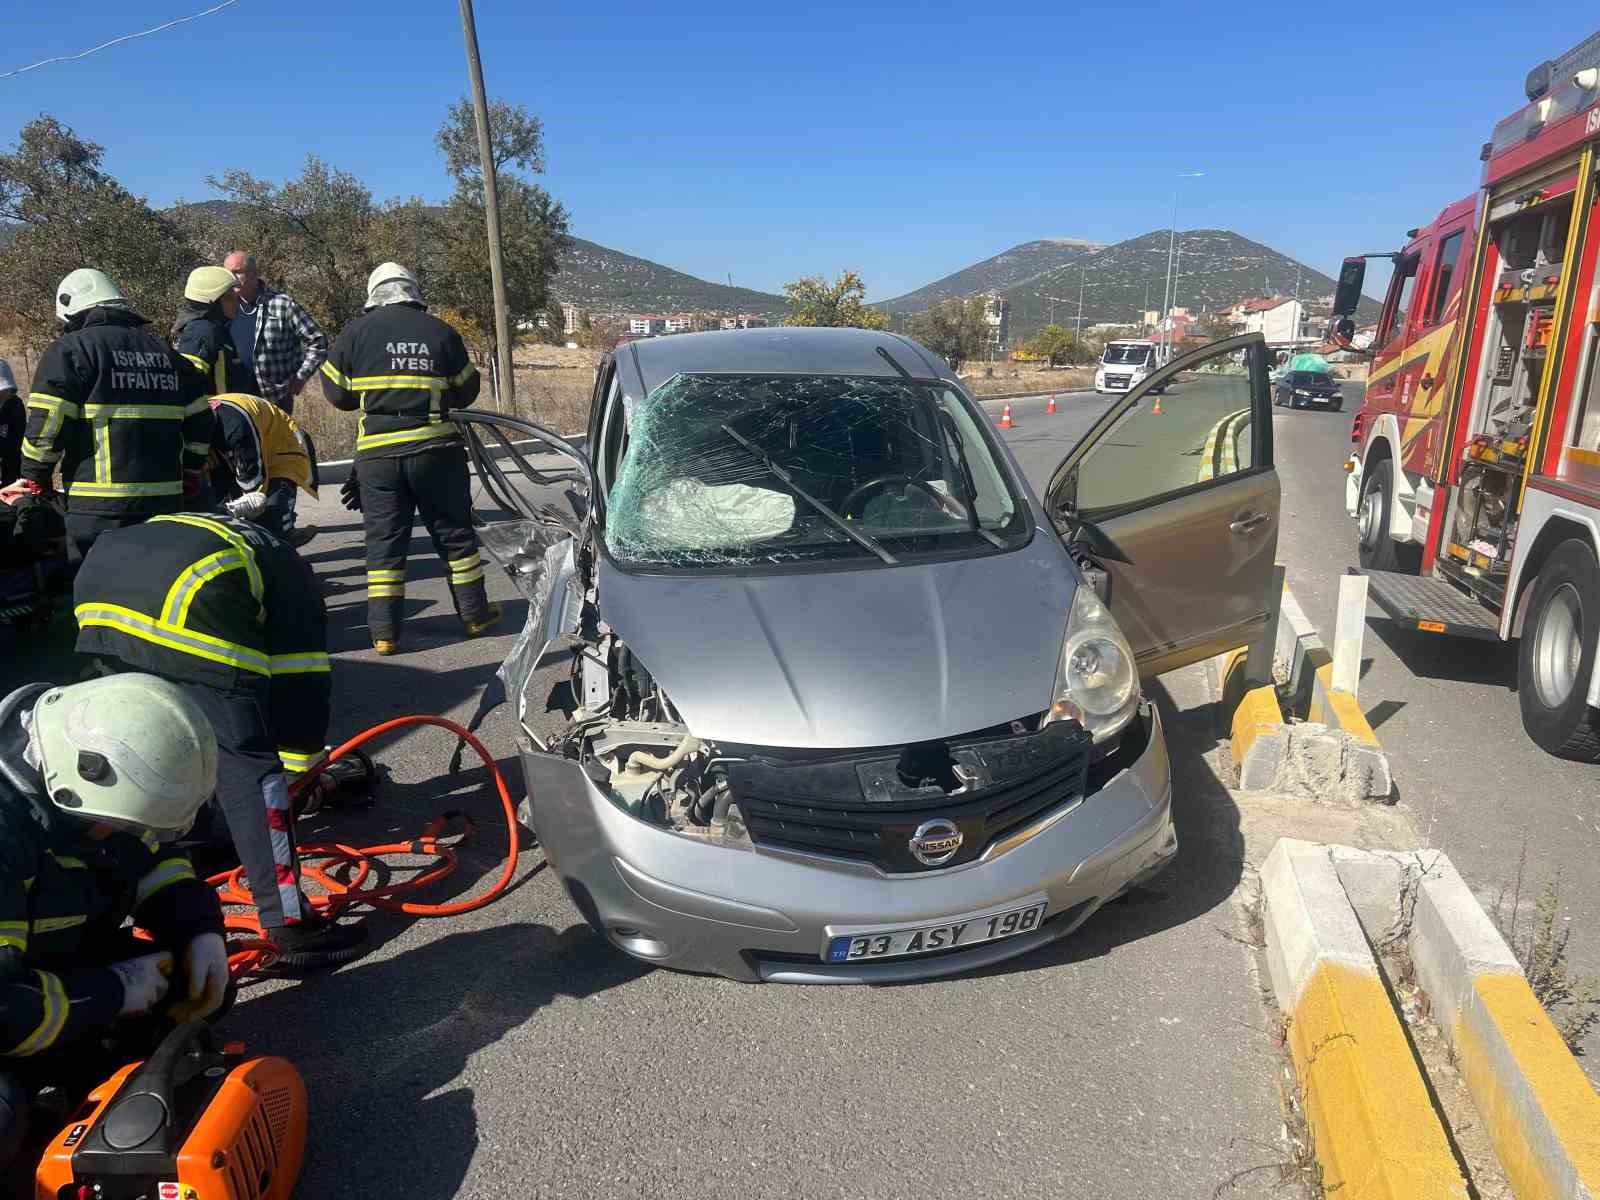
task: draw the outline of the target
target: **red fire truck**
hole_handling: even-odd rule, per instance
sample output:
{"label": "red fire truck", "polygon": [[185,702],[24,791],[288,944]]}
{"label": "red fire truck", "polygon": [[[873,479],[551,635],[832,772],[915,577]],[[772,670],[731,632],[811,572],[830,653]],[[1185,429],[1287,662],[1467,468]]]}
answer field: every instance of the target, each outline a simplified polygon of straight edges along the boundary
{"label": "red fire truck", "polygon": [[1365,398],[1354,422],[1345,504],[1359,526],[1359,560],[1373,601],[1400,625],[1426,633],[1519,641],[1519,697],[1524,727],[1538,745],[1559,756],[1600,762],[1600,425],[1600,287],[1596,287],[1600,234],[1596,175],[1600,162],[1600,39],[1600,32],[1528,74],[1526,105],[1499,123],[1481,151],[1481,187],[1408,235],[1400,251],[1344,260],[1330,338],[1350,348],[1367,258],[1390,258],[1395,267],[1373,341]]}

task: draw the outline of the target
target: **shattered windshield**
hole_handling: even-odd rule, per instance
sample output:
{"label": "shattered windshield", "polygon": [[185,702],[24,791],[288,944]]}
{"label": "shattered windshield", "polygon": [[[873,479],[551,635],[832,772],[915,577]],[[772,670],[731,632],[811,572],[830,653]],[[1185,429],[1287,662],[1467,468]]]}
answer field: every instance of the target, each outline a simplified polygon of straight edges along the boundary
{"label": "shattered windshield", "polygon": [[1023,544],[1027,533],[1026,510],[969,408],[954,390],[938,383],[887,378],[828,375],[685,375],[673,376],[628,411],[627,444],[607,506],[606,549],[623,565],[738,567],[838,559],[895,562],[905,555],[977,552]]}
{"label": "shattered windshield", "polygon": [[1148,360],[1152,349],[1149,345],[1109,343],[1104,350],[1103,363],[1115,365],[1143,364]]}

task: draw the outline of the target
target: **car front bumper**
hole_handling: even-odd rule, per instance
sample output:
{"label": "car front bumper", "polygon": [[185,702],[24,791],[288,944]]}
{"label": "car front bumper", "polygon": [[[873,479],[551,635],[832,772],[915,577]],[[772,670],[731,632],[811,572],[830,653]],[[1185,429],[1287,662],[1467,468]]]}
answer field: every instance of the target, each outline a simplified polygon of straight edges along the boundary
{"label": "car front bumper", "polygon": [[[599,791],[575,762],[521,746],[530,799],[525,807],[549,861],[587,922],[621,950],[653,964],[754,982],[880,983],[932,978],[1003,961],[1069,934],[1106,902],[1162,869],[1176,853],[1168,756],[1155,706],[1146,706],[1147,743],[1136,759],[1093,794],[1052,811],[961,867],[912,875],[888,875],[867,864],[761,848],[739,849],[658,828],[627,814]],[[821,958],[830,936],[844,929],[894,929],[936,924],[948,918],[1005,909],[1042,895],[1049,902],[1042,926],[1033,932],[957,950],[878,962],[829,964]]]}

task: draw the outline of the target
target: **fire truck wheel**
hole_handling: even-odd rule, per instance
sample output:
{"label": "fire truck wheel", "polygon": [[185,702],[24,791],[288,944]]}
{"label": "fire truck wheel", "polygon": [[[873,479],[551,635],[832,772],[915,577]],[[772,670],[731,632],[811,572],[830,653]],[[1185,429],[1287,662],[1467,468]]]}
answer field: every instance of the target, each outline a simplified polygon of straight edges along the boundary
{"label": "fire truck wheel", "polygon": [[1600,711],[1587,705],[1587,693],[1600,641],[1600,565],[1586,541],[1574,537],[1557,546],[1540,570],[1523,627],[1519,650],[1519,699],[1525,730],[1534,742],[1554,756],[1588,762],[1600,761]]}
{"label": "fire truck wheel", "polygon": [[1383,458],[1369,470],[1363,478],[1358,515],[1358,555],[1361,567],[1367,570],[1416,572],[1420,564],[1419,548],[1411,544],[1400,545],[1390,535],[1392,494],[1392,461]]}

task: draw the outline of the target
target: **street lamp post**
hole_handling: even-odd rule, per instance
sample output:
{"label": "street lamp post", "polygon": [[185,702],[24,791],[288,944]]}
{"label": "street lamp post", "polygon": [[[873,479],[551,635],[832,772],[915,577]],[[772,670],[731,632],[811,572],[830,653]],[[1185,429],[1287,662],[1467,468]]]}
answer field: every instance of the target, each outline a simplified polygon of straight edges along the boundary
{"label": "street lamp post", "polygon": [[[1162,342],[1166,357],[1170,357],[1171,341],[1171,311],[1175,281],[1174,272],[1176,252],[1176,225],[1179,191],[1179,185],[1175,184],[1172,214],[1172,222],[1169,232],[1169,249],[1166,286],[1164,293],[1163,308],[1163,331]],[[1175,177],[1179,179],[1204,177],[1205,172],[1182,172]]]}

